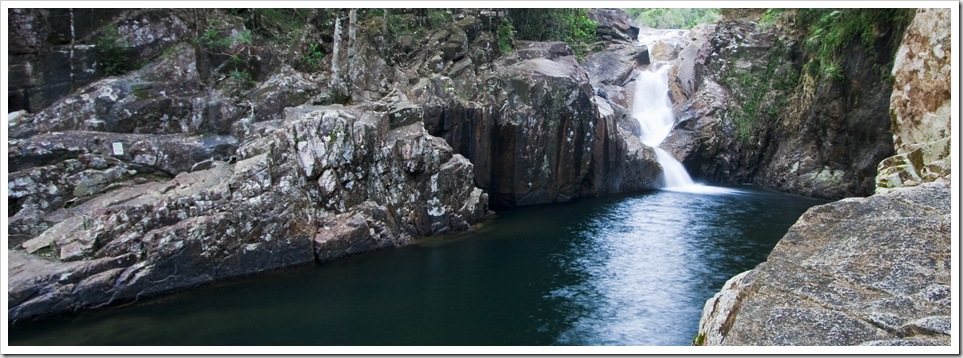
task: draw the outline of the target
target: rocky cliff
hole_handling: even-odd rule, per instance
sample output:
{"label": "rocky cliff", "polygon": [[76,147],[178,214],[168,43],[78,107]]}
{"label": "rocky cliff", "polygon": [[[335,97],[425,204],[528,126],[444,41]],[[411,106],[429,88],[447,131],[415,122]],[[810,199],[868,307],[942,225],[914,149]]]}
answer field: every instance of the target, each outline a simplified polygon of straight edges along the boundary
{"label": "rocky cliff", "polygon": [[[951,81],[938,81],[950,72],[948,43],[949,9],[919,9],[902,42],[892,74],[896,81],[891,108],[894,118],[895,150],[901,154],[881,161],[878,182],[887,185],[877,189],[881,193],[865,198],[851,198],[813,208],[806,212],[777,245],[766,261],[752,270],[733,277],[705,306],[698,333],[693,343],[697,345],[949,345],[951,341],[951,193],[947,152],[950,115],[944,110]],[[926,168],[930,183],[921,184],[919,174]]]}
{"label": "rocky cliff", "polygon": [[868,23],[873,29],[873,40],[868,42],[856,40],[849,42],[837,66],[815,71],[814,53],[805,46],[810,29],[791,22],[760,23],[757,19],[729,20],[692,29],[690,43],[681,52],[673,82],[678,121],[675,130],[663,145],[685,164],[693,176],[719,182],[740,183],[750,182],[786,192],[831,199],[873,194],[878,161],[894,154],[888,109],[893,86],[888,67],[902,34],[905,20]]}
{"label": "rocky cliff", "polygon": [[[10,121],[9,244],[9,320],[14,321],[111,304],[228,278],[408,244],[423,236],[470,229],[490,214],[489,203],[494,208],[563,202],[579,197],[653,188],[661,172],[652,152],[634,136],[624,103],[600,94],[600,82],[620,91],[624,83],[611,82],[604,68],[580,63],[566,42],[514,42],[514,50],[502,53],[497,32],[503,13],[489,9],[441,10],[427,15],[402,10],[217,10],[167,10],[69,11],[74,29],[51,28],[60,10],[12,10],[11,53],[19,56],[11,71],[25,87],[14,90],[23,110]],[[602,20],[597,55],[622,63],[618,77],[623,80],[645,61],[645,49],[634,44],[617,10],[592,15]],[[86,49],[87,63],[71,56],[66,85],[31,69],[59,55],[78,56],[78,49]],[[118,64],[122,74],[111,73],[96,63]],[[117,56],[137,66],[121,66]],[[88,71],[81,81],[76,71]]]}
{"label": "rocky cliff", "polygon": [[951,63],[951,45],[952,37],[946,27],[950,24],[949,11],[937,9],[921,9],[907,30],[895,59],[893,70],[894,83],[890,112],[896,155],[881,161],[876,180],[876,192],[885,192],[893,188],[909,186],[949,178],[952,172],[951,154]]}

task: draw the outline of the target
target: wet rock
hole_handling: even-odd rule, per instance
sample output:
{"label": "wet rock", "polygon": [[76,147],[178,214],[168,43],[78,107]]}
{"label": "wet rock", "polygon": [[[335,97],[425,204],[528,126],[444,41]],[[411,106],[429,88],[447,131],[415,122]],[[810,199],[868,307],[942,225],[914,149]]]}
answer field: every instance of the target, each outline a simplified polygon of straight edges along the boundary
{"label": "wet rock", "polygon": [[625,108],[631,108],[635,90],[634,73],[637,69],[637,64],[645,64],[649,62],[638,62],[634,59],[646,52],[646,47],[632,43],[609,46],[606,50],[589,55],[582,64],[589,77],[593,87],[605,94],[604,98]]}
{"label": "wet rock", "polygon": [[951,307],[948,297],[951,275],[950,188],[946,184],[928,183],[912,188],[905,188],[865,198],[852,198],[812,208],[805,213],[773,250],[768,259],[754,269],[733,278],[706,304],[700,324],[699,334],[706,345],[945,345],[950,343],[949,318]]}
{"label": "wet rock", "polygon": [[101,78],[104,73],[97,68],[98,58],[94,45],[97,31],[125,11],[120,9],[11,9],[10,15],[9,72],[10,83],[8,99],[11,111],[21,109],[36,113],[73,90]]}
{"label": "wet rock", "polygon": [[182,43],[153,63],[122,78],[111,77],[99,80],[60,100],[11,129],[11,137],[24,138],[38,133],[69,130],[88,130],[133,133],[147,133],[168,134],[172,133],[199,134],[207,131],[209,123],[204,121],[205,103],[194,104],[202,88],[195,64],[194,50]]}

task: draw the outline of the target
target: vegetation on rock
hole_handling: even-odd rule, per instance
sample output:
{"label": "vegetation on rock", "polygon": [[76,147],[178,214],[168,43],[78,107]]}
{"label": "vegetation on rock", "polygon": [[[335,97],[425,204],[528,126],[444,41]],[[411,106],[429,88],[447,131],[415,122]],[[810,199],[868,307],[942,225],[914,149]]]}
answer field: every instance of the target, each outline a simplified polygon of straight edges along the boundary
{"label": "vegetation on rock", "polygon": [[586,17],[588,9],[509,9],[508,13],[513,26],[515,38],[522,40],[539,41],[566,41],[573,49],[577,57],[582,57],[587,53],[590,44],[596,41],[596,23]]}
{"label": "vegetation on rock", "polygon": [[96,41],[96,47],[98,55],[100,67],[106,75],[111,76],[122,75],[131,69],[130,58],[128,51],[129,44],[119,36],[117,26],[107,26],[102,29],[101,35]]}

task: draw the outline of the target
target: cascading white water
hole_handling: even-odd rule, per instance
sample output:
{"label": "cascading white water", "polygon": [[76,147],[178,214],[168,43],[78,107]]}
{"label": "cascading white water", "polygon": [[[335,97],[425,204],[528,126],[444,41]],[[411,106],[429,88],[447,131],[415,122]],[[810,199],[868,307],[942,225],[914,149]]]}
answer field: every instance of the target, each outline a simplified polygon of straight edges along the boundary
{"label": "cascading white water", "polygon": [[682,164],[661,148],[659,146],[669,134],[674,124],[674,119],[668,94],[667,81],[667,74],[668,66],[653,65],[646,71],[641,73],[636,79],[637,84],[633,106],[633,115],[638,120],[641,127],[641,141],[655,150],[657,160],[663,168],[663,180],[665,189],[680,189],[695,185]]}
{"label": "cascading white water", "polygon": [[[637,84],[633,105],[633,115],[639,123],[641,128],[640,138],[643,143],[653,148],[656,154],[656,158],[663,169],[663,189],[667,190],[700,193],[728,193],[734,190],[695,184],[682,164],[666,151],[659,147],[671,131],[675,123],[668,92],[668,70],[671,66],[658,62],[653,62],[645,71],[639,74],[636,80]],[[645,44],[651,48],[653,44]]]}

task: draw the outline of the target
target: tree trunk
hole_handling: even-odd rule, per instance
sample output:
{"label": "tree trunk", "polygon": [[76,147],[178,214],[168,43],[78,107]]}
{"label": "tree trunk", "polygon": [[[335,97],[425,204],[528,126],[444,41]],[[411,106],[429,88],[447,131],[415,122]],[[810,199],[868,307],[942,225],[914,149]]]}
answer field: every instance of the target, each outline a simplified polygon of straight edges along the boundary
{"label": "tree trunk", "polygon": [[336,16],[333,37],[333,42],[331,60],[331,68],[330,89],[335,98],[344,95],[342,80],[341,82],[340,59],[340,49],[342,41],[341,20],[341,12],[339,11]]}
{"label": "tree trunk", "polygon": [[349,12],[348,41],[348,50],[347,54],[348,66],[347,76],[344,81],[347,85],[347,90],[346,94],[352,97],[356,94],[357,86],[353,85],[359,79],[360,72],[356,65],[355,57],[356,55],[356,22],[357,9],[350,9]]}

